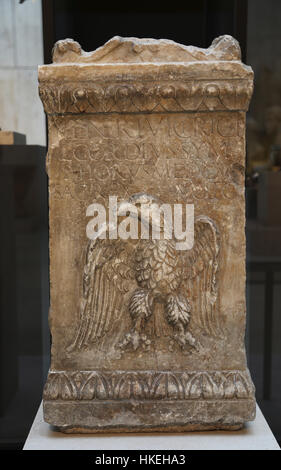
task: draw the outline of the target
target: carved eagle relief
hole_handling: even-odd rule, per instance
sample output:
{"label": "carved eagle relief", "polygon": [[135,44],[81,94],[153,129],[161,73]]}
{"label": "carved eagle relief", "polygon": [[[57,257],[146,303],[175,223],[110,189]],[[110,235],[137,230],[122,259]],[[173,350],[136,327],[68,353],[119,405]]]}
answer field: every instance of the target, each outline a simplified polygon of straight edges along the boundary
{"label": "carved eagle relief", "polygon": [[[219,258],[219,234],[216,225],[209,217],[203,215],[195,218],[194,233],[194,244],[192,249],[183,251],[176,250],[176,239],[154,239],[124,240],[119,238],[115,240],[98,238],[89,241],[86,252],[83,279],[83,291],[81,297],[78,327],[70,348],[74,350],[89,349],[106,335],[112,334],[117,325],[123,321],[125,309],[128,310],[131,320],[131,327],[117,346],[122,350],[137,350],[143,343],[147,344],[151,341],[144,333],[145,325],[154,314],[156,303],[162,303],[164,313],[163,320],[172,327],[173,339],[183,348],[197,349],[199,343],[190,330],[190,318],[200,328],[210,335],[216,336],[220,330],[220,321],[217,303],[218,294],[217,277]],[[151,195],[133,195],[131,199],[137,208],[140,203],[149,205],[158,200]],[[129,295],[129,301],[124,301]]]}

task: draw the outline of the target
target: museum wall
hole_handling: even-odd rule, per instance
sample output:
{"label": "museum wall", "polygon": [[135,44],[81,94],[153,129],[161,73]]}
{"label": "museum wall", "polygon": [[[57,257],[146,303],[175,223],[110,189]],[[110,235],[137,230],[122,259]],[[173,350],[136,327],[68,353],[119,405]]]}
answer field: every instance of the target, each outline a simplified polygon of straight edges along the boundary
{"label": "museum wall", "polygon": [[[262,0],[249,0],[248,5],[247,45],[247,63],[251,65],[255,73],[255,90],[250,107],[250,115],[253,116],[261,127],[264,125],[266,110],[267,108],[280,105],[281,91],[280,77],[281,67],[281,54],[280,56],[281,42],[280,17],[281,13],[281,1],[269,0],[265,2]],[[281,118],[281,107],[280,109],[280,120]]]}
{"label": "museum wall", "polygon": [[0,5],[0,79],[0,127],[4,130],[12,130],[26,135],[27,144],[45,145],[46,140],[44,112],[37,92],[37,65],[43,63],[43,44],[42,27],[41,0],[28,1],[20,4],[18,0],[1,0]]}

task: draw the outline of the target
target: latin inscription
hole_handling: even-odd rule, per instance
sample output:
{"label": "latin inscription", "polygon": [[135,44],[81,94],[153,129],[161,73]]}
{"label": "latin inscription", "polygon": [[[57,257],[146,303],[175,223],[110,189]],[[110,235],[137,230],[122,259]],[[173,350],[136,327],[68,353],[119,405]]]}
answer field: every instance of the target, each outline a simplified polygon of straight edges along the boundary
{"label": "latin inscription", "polygon": [[[243,167],[239,162],[239,155],[244,145],[243,132],[244,121],[240,113],[218,113],[214,116],[201,113],[197,116],[181,115],[139,115],[123,117],[119,115],[103,116],[94,116],[91,120],[77,117],[54,118],[61,138],[58,152],[61,157],[52,156],[52,174],[50,190],[52,197],[62,199],[74,199],[81,202],[90,203],[98,199],[106,199],[108,194],[116,194],[121,198],[138,191],[148,191],[155,186],[155,180],[161,198],[161,188],[169,183],[172,197],[175,201],[201,199],[231,199],[237,192],[236,183],[240,183],[243,177]],[[61,174],[65,174],[63,180],[58,181]]]}

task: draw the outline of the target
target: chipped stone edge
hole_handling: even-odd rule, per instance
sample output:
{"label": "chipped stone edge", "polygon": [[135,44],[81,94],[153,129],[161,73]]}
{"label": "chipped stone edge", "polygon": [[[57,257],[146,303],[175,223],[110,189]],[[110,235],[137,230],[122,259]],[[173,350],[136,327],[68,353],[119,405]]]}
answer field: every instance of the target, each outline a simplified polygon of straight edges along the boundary
{"label": "chipped stone edge", "polygon": [[43,401],[44,421],[56,427],[63,432],[70,433],[131,432],[175,432],[213,430],[237,430],[242,428],[244,423],[255,419],[256,411],[256,403],[254,399],[242,399],[238,400],[207,400],[173,401],[157,400],[144,402],[135,400],[119,402],[114,401],[104,402],[79,402]]}
{"label": "chipped stone edge", "polygon": [[[108,41],[102,46],[91,52],[85,52],[77,41],[69,38],[57,41],[53,49],[53,63],[73,63],[78,62],[85,63],[101,61],[116,49],[126,47],[134,55],[139,58],[141,53],[147,49],[152,54],[152,62],[159,61],[158,49],[172,48],[174,55],[177,51],[182,53],[186,53],[186,61],[189,62],[191,60],[198,61],[202,60],[215,61],[223,60],[232,61],[241,61],[241,51],[238,41],[229,35],[223,35],[214,39],[211,45],[207,48],[201,48],[189,45],[187,46],[168,39],[157,39],[147,38],[125,37],[115,36]],[[131,59],[131,63],[135,63],[134,60]]]}

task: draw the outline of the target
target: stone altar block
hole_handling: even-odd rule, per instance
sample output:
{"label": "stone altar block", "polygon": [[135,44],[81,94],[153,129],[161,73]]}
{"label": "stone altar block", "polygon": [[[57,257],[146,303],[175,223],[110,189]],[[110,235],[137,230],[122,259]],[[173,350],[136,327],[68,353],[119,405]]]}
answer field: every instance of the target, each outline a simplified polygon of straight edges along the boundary
{"label": "stone altar block", "polygon": [[[49,142],[47,169],[49,175],[51,304],[49,317],[52,336],[52,359],[44,394],[44,419],[65,432],[146,431],[170,431],[236,429],[255,417],[254,387],[247,367],[244,344],[245,320],[245,226],[244,205],[245,116],[253,89],[253,71],[241,62],[239,43],[228,35],[214,40],[208,49],[180,45],[172,41],[115,37],[94,52],[87,53],[73,40],[60,41],[54,46],[53,64],[39,67],[39,92],[48,116]],[[107,219],[100,238],[89,239],[86,232],[93,213],[88,207],[97,202],[107,209],[111,197],[126,206],[134,204],[138,220],[142,209],[147,214],[154,204],[194,204],[194,244],[190,250],[177,250],[174,233],[170,239],[163,237],[166,215],[162,214],[159,239],[113,238],[109,229],[111,221]]]}

